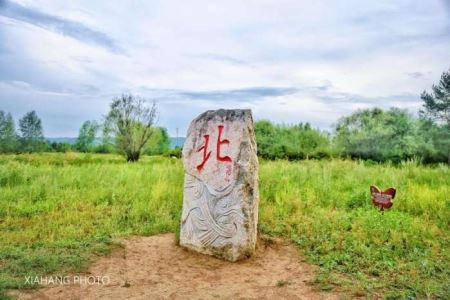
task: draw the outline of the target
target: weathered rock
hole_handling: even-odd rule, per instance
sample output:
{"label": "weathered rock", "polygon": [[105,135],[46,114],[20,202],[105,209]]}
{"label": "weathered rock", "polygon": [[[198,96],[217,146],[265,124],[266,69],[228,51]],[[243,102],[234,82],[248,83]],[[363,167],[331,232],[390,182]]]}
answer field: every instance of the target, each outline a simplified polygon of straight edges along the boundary
{"label": "weathered rock", "polygon": [[185,172],[184,194],[180,236],[180,245],[199,252],[234,261],[251,256],[255,249],[257,229],[259,196],[258,187],[258,162],[251,110],[218,110],[205,112],[193,120],[189,128],[183,150],[183,160]]}

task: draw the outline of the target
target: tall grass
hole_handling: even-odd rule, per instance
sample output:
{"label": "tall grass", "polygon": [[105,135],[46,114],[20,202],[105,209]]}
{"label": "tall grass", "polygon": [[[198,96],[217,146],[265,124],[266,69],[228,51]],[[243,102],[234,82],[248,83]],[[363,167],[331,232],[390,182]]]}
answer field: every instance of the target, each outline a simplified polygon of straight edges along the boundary
{"label": "tall grass", "polygon": [[[440,166],[433,168],[421,166],[414,162],[405,163],[399,166],[394,166],[389,164],[368,166],[363,162],[357,162],[333,160],[329,161],[277,162],[262,162],[260,176],[261,201],[260,210],[260,229],[269,234],[285,236],[295,242],[305,253],[311,262],[322,267],[322,273],[317,278],[323,289],[331,288],[333,284],[352,285],[351,291],[357,295],[371,295],[379,293],[395,297],[445,297],[450,295],[450,251],[449,227],[450,217],[450,173],[448,167]],[[395,186],[398,191],[393,208],[383,214],[372,207],[368,190],[371,183],[384,187]],[[331,271],[335,271],[339,274],[346,274],[345,278],[333,277]]]}
{"label": "tall grass", "polygon": [[0,288],[24,287],[24,276],[39,276],[50,273],[63,274],[83,270],[92,254],[107,252],[111,247],[111,237],[133,234],[151,235],[157,233],[174,231],[178,223],[182,196],[182,169],[178,160],[145,157],[139,164],[124,163],[120,157],[111,155],[42,154],[36,155],[4,156],[0,157]]}
{"label": "tall grass", "polygon": [[[449,238],[450,206],[450,173],[447,166],[424,167],[412,161],[401,165],[379,164],[370,165],[362,162],[332,160],[291,162],[284,161],[260,162],[260,231],[266,234],[282,236],[297,244],[309,261],[321,267],[316,279],[317,286],[325,290],[338,287],[352,293],[369,296],[379,294],[396,297],[445,297],[450,294],[450,242]],[[124,163],[121,157],[110,155],[86,155],[69,153],[63,154],[17,155],[0,156],[0,291],[9,288],[26,288],[24,276],[51,274],[61,275],[85,269],[93,255],[106,253],[114,246],[111,242],[115,236],[144,235],[177,231],[182,201],[183,176],[182,165],[178,159],[154,157],[145,157],[138,163]],[[371,206],[368,190],[371,183],[383,187],[394,186],[399,190],[393,209],[382,214]]]}

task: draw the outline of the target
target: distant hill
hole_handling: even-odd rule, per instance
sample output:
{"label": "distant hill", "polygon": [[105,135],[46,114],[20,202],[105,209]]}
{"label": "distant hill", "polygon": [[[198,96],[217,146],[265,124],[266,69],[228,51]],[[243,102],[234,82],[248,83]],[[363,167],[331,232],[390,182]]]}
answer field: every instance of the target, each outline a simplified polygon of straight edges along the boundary
{"label": "distant hill", "polygon": [[71,144],[71,145],[75,144],[77,138],[69,137],[48,137],[50,138],[45,138],[51,143],[55,142],[58,143],[64,143]]}
{"label": "distant hill", "polygon": [[[70,144],[72,145],[76,143],[77,138],[73,137],[48,137],[50,138],[45,138],[51,143],[55,142],[58,143],[65,143]],[[177,137],[179,138],[174,137],[170,137],[170,148],[173,149],[177,147],[182,147],[184,143],[185,139],[184,137]],[[100,138],[96,138],[94,142],[96,145],[101,143],[101,139]]]}
{"label": "distant hill", "polygon": [[183,147],[185,141],[185,137],[181,137],[175,138],[177,137],[172,137],[170,138],[171,142],[170,145],[171,149],[173,149],[177,147],[179,148]]}

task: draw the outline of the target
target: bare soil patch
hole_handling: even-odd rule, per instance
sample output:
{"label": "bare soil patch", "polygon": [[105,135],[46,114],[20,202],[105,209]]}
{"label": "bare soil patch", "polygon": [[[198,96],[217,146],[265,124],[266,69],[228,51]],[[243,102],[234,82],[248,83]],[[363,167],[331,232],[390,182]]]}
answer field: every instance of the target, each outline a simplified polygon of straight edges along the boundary
{"label": "bare soil patch", "polygon": [[96,285],[78,284],[46,286],[36,290],[14,291],[19,299],[214,299],[220,298],[231,299],[338,299],[340,294],[319,292],[310,284],[314,277],[314,267],[304,262],[297,249],[292,245],[280,239],[261,239],[258,244],[256,255],[248,260],[232,263],[186,250],[176,245],[173,233],[147,237],[133,237],[121,240],[124,246],[114,251],[108,256],[100,258],[91,265],[88,275],[97,276],[109,276],[111,283],[104,285]]}

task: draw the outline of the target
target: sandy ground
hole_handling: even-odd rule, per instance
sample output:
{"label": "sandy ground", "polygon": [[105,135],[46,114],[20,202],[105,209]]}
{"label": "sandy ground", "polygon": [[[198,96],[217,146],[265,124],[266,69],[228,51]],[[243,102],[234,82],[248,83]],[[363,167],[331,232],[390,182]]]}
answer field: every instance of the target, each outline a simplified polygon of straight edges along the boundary
{"label": "sandy ground", "polygon": [[110,255],[100,258],[92,264],[87,275],[94,276],[109,276],[110,284],[94,285],[85,284],[53,285],[35,290],[12,292],[20,299],[214,299],[220,298],[234,299],[338,299],[340,295],[333,293],[319,293],[309,284],[314,277],[314,268],[305,263],[295,247],[281,240],[264,239],[259,241],[256,255],[248,260],[232,263],[189,251],[175,245],[173,233],[148,237],[134,237],[122,240],[124,247],[113,251]]}

